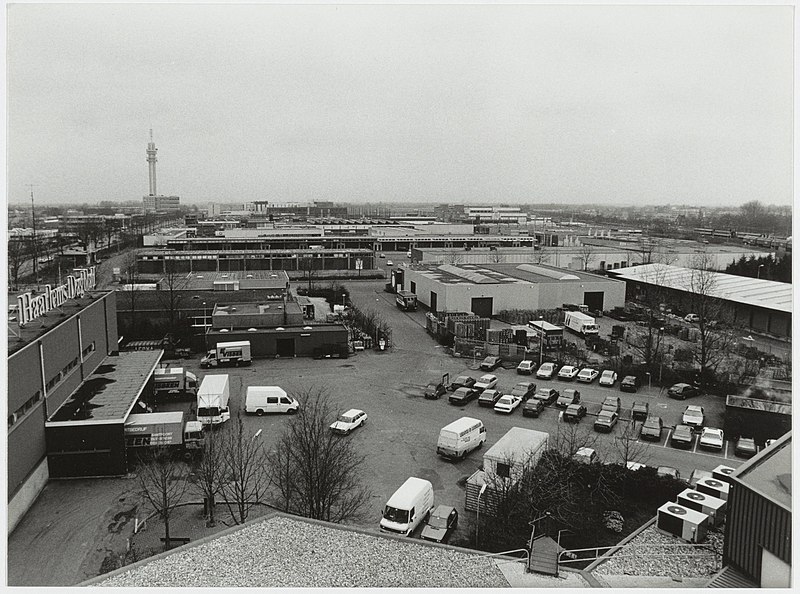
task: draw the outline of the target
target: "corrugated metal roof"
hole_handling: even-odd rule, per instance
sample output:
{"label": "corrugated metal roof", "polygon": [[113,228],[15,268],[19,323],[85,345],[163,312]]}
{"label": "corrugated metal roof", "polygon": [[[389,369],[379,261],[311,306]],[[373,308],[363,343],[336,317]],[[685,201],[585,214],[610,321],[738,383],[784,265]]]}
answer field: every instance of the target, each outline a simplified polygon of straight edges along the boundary
{"label": "corrugated metal roof", "polygon": [[702,282],[708,289],[709,294],[717,298],[762,308],[792,313],[792,284],[775,281],[756,279],[728,274],[660,264],[647,264],[614,270],[614,275],[619,279],[655,284],[673,289],[693,292],[693,286],[697,287],[700,274],[709,275],[707,283],[704,277]]}
{"label": "corrugated metal roof", "polygon": [[499,441],[486,451],[484,457],[488,459],[497,460],[504,462],[508,460],[515,462],[524,460],[525,458],[539,449],[542,443],[547,441],[548,437],[547,433],[539,431],[517,427],[512,427]]}

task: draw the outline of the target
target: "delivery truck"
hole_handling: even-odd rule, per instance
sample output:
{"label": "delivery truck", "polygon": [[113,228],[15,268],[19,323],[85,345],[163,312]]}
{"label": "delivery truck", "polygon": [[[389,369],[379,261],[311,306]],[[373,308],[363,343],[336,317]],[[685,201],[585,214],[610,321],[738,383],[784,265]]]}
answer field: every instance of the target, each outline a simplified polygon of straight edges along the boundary
{"label": "delivery truck", "polygon": [[204,426],[208,425],[212,426],[221,424],[229,420],[230,416],[229,404],[230,388],[229,376],[225,374],[219,375],[206,375],[203,379],[197,393],[197,418]]}
{"label": "delivery truck", "polygon": [[195,399],[199,383],[196,375],[181,367],[175,368],[159,368],[154,371],[154,395],[156,399],[177,399],[188,396]]}
{"label": "delivery truck", "polygon": [[129,415],[124,424],[124,433],[126,448],[134,452],[156,447],[164,447],[173,448],[187,459],[202,452],[204,436],[202,424],[195,420],[187,420],[181,410],[172,412],[160,412]]}
{"label": "delivery truck", "polygon": [[565,312],[565,326],[574,332],[585,337],[591,335],[597,336],[599,333],[599,328],[594,318],[581,312]]}
{"label": "delivery truck", "polygon": [[246,365],[251,365],[251,346],[249,341],[237,341],[233,342],[219,342],[214,349],[209,350],[207,354],[202,358],[200,364],[201,368],[205,368],[229,365],[233,366]]}
{"label": "delivery truck", "polygon": [[409,536],[413,531],[428,515],[434,509],[434,492],[431,482],[417,477],[409,477],[390,498],[384,508],[380,525],[380,531]]}

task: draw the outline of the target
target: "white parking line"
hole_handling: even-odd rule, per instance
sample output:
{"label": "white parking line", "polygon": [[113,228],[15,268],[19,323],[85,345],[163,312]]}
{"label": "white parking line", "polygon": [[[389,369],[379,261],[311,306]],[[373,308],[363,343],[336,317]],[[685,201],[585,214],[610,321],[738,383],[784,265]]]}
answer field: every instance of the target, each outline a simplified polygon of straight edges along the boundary
{"label": "white parking line", "polygon": [[692,453],[698,453],[697,451],[699,444],[699,438],[696,439],[696,436],[692,435],[693,444]]}
{"label": "white parking line", "polygon": [[672,432],[672,430],[668,430],[667,438],[666,439],[663,446],[661,447],[665,448],[668,446]]}

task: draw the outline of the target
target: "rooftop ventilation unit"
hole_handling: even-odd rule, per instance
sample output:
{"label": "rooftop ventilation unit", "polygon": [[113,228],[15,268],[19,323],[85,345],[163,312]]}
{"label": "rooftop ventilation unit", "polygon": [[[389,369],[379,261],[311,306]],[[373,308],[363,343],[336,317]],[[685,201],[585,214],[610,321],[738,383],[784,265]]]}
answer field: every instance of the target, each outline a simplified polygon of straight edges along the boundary
{"label": "rooftop ventilation unit", "polygon": [[730,483],[729,476],[733,473],[735,469],[731,467],[724,465],[720,465],[712,470],[712,478],[726,482]]}
{"label": "rooftop ventilation unit", "polygon": [[695,488],[699,492],[727,501],[729,493],[729,483],[712,477],[713,478],[706,478],[699,480]]}
{"label": "rooftop ventilation unit", "polygon": [[677,503],[687,508],[706,514],[709,518],[709,525],[718,526],[724,522],[726,508],[727,506],[726,501],[691,489],[686,489],[677,496]]}
{"label": "rooftop ventilation unit", "polygon": [[679,504],[667,502],[658,509],[656,526],[659,531],[678,537],[688,542],[699,543],[705,540],[709,518],[706,514],[690,509]]}

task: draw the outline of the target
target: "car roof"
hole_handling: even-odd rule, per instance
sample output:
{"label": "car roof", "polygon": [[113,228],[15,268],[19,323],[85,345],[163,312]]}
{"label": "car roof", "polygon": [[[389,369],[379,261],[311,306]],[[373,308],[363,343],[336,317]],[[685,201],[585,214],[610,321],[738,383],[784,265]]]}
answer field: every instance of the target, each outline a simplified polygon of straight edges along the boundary
{"label": "car roof", "polygon": [[598,414],[598,418],[602,416],[607,417],[609,417],[616,414],[615,411],[603,410],[601,410]]}
{"label": "car roof", "polygon": [[464,392],[471,392],[472,390],[473,389],[463,386],[456,389],[457,390],[453,393]]}
{"label": "car roof", "polygon": [[497,376],[493,374],[485,374],[480,377],[481,380],[488,379],[495,379]]}
{"label": "car roof", "polygon": [[358,409],[352,408],[354,409],[350,409],[344,413],[343,412],[343,416],[354,416],[357,414],[365,412],[359,409]]}
{"label": "car roof", "polygon": [[693,411],[696,412],[702,412],[702,407],[697,405],[688,405],[685,410],[685,412]]}
{"label": "car roof", "polygon": [[718,434],[718,435],[723,433],[722,429],[718,428],[708,427],[704,427],[703,429],[703,433],[711,433]]}
{"label": "car roof", "polygon": [[630,375],[628,375],[623,378],[623,382],[628,380],[632,380],[634,381],[636,380],[636,376]]}
{"label": "car roof", "polygon": [[444,516],[449,515],[455,508],[451,506],[443,505],[437,505],[433,511],[431,515]]}
{"label": "car roof", "polygon": [[603,370],[602,374],[605,375],[610,375],[616,373],[612,370],[608,369],[604,370]]}
{"label": "car roof", "polygon": [[580,408],[584,406],[582,404],[578,404],[574,403],[569,405],[568,404],[567,410],[575,410]]}
{"label": "car roof", "polygon": [[675,432],[681,431],[684,432],[691,432],[692,430],[690,426],[683,424],[678,424],[675,428]]}

